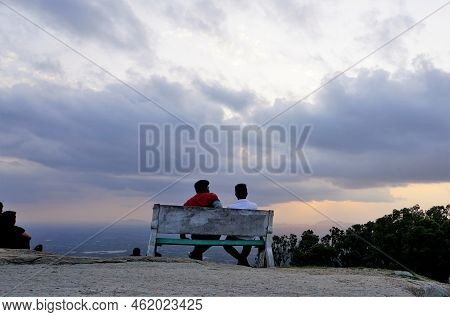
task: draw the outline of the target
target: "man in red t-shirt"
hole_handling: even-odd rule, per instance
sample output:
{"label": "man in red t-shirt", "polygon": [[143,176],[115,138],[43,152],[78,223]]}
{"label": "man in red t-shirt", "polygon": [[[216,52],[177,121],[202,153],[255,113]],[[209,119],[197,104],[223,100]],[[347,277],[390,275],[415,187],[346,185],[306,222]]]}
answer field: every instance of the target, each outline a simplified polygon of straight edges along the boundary
{"label": "man in red t-shirt", "polygon": [[[198,180],[194,185],[196,194],[185,202],[184,206],[210,207],[221,208],[223,207],[217,195],[209,192],[209,181],[205,180]],[[198,260],[203,260],[203,253],[211,247],[209,246],[195,246],[193,251],[189,255],[190,258]],[[221,235],[204,235],[192,234],[191,238],[195,240],[219,240]],[[185,234],[180,237],[184,238]]]}

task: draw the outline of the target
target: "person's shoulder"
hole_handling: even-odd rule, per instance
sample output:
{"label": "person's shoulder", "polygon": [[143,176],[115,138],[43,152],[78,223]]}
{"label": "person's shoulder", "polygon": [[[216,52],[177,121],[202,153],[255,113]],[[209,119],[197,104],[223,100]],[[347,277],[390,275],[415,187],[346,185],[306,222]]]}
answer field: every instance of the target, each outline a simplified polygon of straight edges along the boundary
{"label": "person's shoulder", "polygon": [[194,204],[195,200],[197,195],[195,195],[193,196],[187,200],[184,204],[184,206],[190,206]]}
{"label": "person's shoulder", "polygon": [[256,204],[250,201],[246,200],[239,200],[229,205],[228,208],[237,209],[249,209],[249,210],[253,209],[257,209],[258,207]]}
{"label": "person's shoulder", "polygon": [[207,194],[210,199],[214,201],[215,200],[219,200],[219,198],[217,194],[211,192],[209,193],[204,193]]}
{"label": "person's shoulder", "polygon": [[234,202],[234,203],[228,205],[228,208],[237,209],[239,207],[239,203],[238,202]]}
{"label": "person's shoulder", "polygon": [[14,232],[19,233],[20,233],[20,234],[25,232],[25,229],[21,227],[15,226],[14,227]]}
{"label": "person's shoulder", "polygon": [[254,210],[258,209],[258,207],[256,203],[249,201],[247,201],[247,205],[248,207],[246,208],[251,209],[256,209]]}
{"label": "person's shoulder", "polygon": [[7,235],[14,235],[21,234],[25,232],[25,231],[26,230],[21,227],[15,226],[11,226],[13,227],[6,228],[3,230],[2,231]]}

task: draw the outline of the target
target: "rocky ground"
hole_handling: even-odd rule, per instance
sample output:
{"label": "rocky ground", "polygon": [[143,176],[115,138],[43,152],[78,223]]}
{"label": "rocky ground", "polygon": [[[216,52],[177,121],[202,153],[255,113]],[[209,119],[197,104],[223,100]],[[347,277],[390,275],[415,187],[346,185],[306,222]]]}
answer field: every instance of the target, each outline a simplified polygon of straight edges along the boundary
{"label": "rocky ground", "polygon": [[62,257],[53,254],[30,251],[0,249],[0,282],[1,296],[179,296],[450,296],[450,285],[429,280],[410,277],[405,273],[374,269],[318,268],[283,268],[257,269],[225,264],[207,263],[188,259],[170,258],[132,257],[95,258],[87,257]]}

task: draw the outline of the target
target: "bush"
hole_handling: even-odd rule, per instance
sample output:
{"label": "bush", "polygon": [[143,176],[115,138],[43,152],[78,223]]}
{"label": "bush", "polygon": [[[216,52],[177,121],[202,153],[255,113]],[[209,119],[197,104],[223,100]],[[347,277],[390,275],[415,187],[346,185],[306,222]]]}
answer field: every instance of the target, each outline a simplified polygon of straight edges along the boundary
{"label": "bush", "polygon": [[300,238],[293,234],[281,237],[275,236],[273,246],[275,265],[283,265],[287,264],[301,266],[306,265],[352,267],[375,267],[380,268],[410,270],[437,280],[447,282],[450,274],[450,220],[449,215],[450,205],[434,207],[424,212],[418,205],[413,207],[395,210],[390,214],[378,219],[374,222],[354,225],[344,231],[333,226],[327,235],[321,239],[311,230],[304,231]]}

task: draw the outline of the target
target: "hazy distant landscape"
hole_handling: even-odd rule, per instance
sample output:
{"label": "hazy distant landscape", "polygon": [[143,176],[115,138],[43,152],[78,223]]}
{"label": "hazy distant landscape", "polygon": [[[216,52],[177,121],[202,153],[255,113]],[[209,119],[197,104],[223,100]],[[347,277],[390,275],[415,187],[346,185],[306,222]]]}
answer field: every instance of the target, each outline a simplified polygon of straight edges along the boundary
{"label": "hazy distant landscape", "polygon": [[[150,233],[148,224],[143,221],[133,220],[128,222],[116,224],[78,248],[71,250],[99,231],[103,226],[99,224],[95,225],[91,224],[27,224],[23,226],[29,230],[33,237],[32,242],[32,247],[38,244],[43,244],[45,251],[51,252],[59,254],[64,254],[70,251],[69,255],[104,257],[111,256],[121,256],[128,255],[132,253],[133,248],[137,247],[141,249],[142,254],[145,254]],[[311,228],[315,232],[321,236],[326,234],[332,225],[330,222],[324,221],[311,226],[307,225],[275,225],[275,234],[280,235],[293,233],[300,234],[304,231]],[[212,247],[205,255],[205,260],[208,261],[234,263],[234,259],[230,256],[220,247]],[[175,246],[164,246],[159,249],[164,256],[186,256],[193,247]]]}

